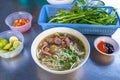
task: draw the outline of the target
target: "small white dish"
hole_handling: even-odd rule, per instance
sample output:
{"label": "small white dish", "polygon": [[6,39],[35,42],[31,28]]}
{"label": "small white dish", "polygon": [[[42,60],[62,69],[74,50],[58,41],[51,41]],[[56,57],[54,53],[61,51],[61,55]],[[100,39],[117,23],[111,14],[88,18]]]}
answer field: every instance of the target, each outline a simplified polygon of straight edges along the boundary
{"label": "small white dish", "polygon": [[[94,47],[95,47],[93,55],[94,59],[94,61],[95,61],[100,64],[104,65],[108,65],[108,64],[112,63],[115,57],[115,55],[117,55],[119,50],[119,46],[117,42],[113,39],[110,37],[106,36],[102,36],[97,38],[94,40]],[[112,45],[114,49],[113,53],[107,53],[109,52],[105,53],[98,49],[98,44],[102,41],[106,43],[108,43]],[[101,45],[101,47],[102,47],[102,46]]]}
{"label": "small white dish", "polygon": [[[98,52],[99,51],[101,54],[110,56],[116,54],[119,49],[119,45],[118,44],[115,40],[110,37],[105,36],[101,36],[101,37],[96,38],[94,42],[94,45]],[[102,42],[100,41],[103,41],[112,45],[113,45],[114,49],[114,52],[110,54],[104,53],[97,48],[98,43]]]}

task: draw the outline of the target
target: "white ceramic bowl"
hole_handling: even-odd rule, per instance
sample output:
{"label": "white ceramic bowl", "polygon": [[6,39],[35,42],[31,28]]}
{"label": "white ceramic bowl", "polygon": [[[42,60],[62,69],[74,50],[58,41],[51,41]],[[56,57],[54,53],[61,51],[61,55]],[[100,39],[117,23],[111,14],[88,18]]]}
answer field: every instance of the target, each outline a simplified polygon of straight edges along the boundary
{"label": "white ceramic bowl", "polygon": [[[31,14],[27,12],[19,11],[20,12],[16,12],[12,13],[6,17],[5,22],[10,28],[10,29],[19,31],[23,33],[24,32],[28,31],[31,27],[32,19],[32,15]],[[29,22],[22,26],[16,27],[13,26],[14,21],[22,18],[30,20],[29,21]]]}
{"label": "white ceramic bowl", "polygon": [[90,2],[90,6],[104,6],[105,4],[103,1],[99,0],[93,0]]}
{"label": "white ceramic bowl", "polygon": [[[97,38],[96,38],[94,42],[94,45],[96,49],[99,53],[104,54],[102,55],[112,56],[116,54],[117,54],[117,52],[119,49],[119,45],[118,44],[115,40],[110,37],[106,36],[101,36]],[[112,54],[108,54],[104,53],[97,48],[98,43],[100,42],[103,41],[112,45],[113,45],[114,49],[114,52]]]}
{"label": "white ceramic bowl", "polygon": [[73,3],[74,0],[47,0],[48,3],[53,4],[69,4]]}
{"label": "white ceramic bowl", "polygon": [[18,55],[19,53],[20,55],[21,50],[22,52],[24,42],[24,38],[22,34],[23,33],[21,33],[17,31],[8,30],[8,31],[1,32],[0,35],[0,39],[4,38],[10,40],[8,39],[12,36],[16,36],[21,42],[21,45],[19,47],[12,51],[10,51],[6,53],[0,54],[1,57],[4,58],[12,58]]}
{"label": "white ceramic bowl", "polygon": [[[45,31],[39,34],[34,40],[31,47],[31,51],[32,57],[36,64],[43,69],[49,72],[56,74],[65,74],[73,72],[77,70],[84,64],[85,64],[85,63],[87,60],[89,56],[90,52],[90,46],[88,41],[85,36],[81,33],[73,29],[69,28],[62,27],[58,27],[56,28],[52,28]],[[36,51],[38,46],[41,41],[42,40],[46,37],[51,34],[55,33],[58,32],[68,33],[73,35],[80,39],[83,43],[85,47],[86,53],[87,54],[85,60],[79,65],[75,68],[70,70],[60,71],[51,70],[43,66],[39,61],[36,55]]]}

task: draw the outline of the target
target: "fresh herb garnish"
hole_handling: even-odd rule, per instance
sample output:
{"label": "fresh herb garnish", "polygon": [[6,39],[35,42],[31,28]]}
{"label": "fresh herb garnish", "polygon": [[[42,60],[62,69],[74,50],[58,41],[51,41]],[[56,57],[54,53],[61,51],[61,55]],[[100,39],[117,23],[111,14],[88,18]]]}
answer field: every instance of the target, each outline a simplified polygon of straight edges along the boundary
{"label": "fresh herb garnish", "polygon": [[[110,14],[106,11],[109,11],[109,9],[110,8],[103,8],[105,9],[101,8],[97,8],[97,6],[94,6],[90,8],[88,8],[89,3],[85,3],[85,1],[83,0],[78,0],[80,1],[76,1],[76,2],[70,10],[71,11],[59,10],[58,12],[55,16],[51,16],[48,22],[51,23],[64,23],[79,24],[94,24],[101,25],[99,24],[106,25],[114,25],[116,24],[118,20],[115,12],[115,9],[111,9],[111,7],[110,10],[112,10],[112,12]],[[83,6],[84,4],[84,8]]]}

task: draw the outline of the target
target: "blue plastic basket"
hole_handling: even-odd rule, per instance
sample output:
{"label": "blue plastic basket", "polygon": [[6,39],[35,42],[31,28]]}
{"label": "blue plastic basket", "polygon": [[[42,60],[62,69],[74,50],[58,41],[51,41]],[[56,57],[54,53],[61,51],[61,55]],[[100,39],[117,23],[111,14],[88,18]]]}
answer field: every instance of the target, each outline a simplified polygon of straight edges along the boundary
{"label": "blue plastic basket", "polygon": [[[115,25],[100,25],[86,24],[65,24],[51,23],[47,23],[47,20],[52,16],[56,14],[58,10],[64,10],[69,11],[72,6],[73,5],[44,5],[41,10],[40,13],[38,20],[38,24],[41,25],[42,29],[43,30],[44,30],[55,27],[69,27],[77,30],[84,34],[88,34],[101,35],[111,35],[115,32],[118,27],[120,27],[120,19],[117,12],[116,13],[118,20],[117,24]],[[98,8],[107,8],[111,9],[107,12],[110,13],[110,11],[114,8],[110,6],[98,6]],[[89,7],[91,7],[90,5]]]}

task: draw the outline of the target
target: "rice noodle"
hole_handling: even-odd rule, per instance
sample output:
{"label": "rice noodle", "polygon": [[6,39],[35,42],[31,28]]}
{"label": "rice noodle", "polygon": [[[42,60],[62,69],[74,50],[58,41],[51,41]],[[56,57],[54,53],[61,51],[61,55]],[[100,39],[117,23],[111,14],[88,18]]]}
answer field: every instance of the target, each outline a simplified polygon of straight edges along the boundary
{"label": "rice noodle", "polygon": [[[43,54],[41,49],[40,46],[38,48],[36,52],[37,53],[36,55],[38,58],[41,64],[42,64],[48,68],[54,70],[61,70],[59,71],[63,70],[72,69],[76,67],[82,62],[84,61],[85,51],[79,49],[78,44],[72,41],[70,41],[70,46],[66,48],[67,47],[63,47],[57,46],[59,47],[57,51],[58,52],[53,53],[49,55],[47,55]],[[67,35],[68,34],[65,34],[65,38]]]}

